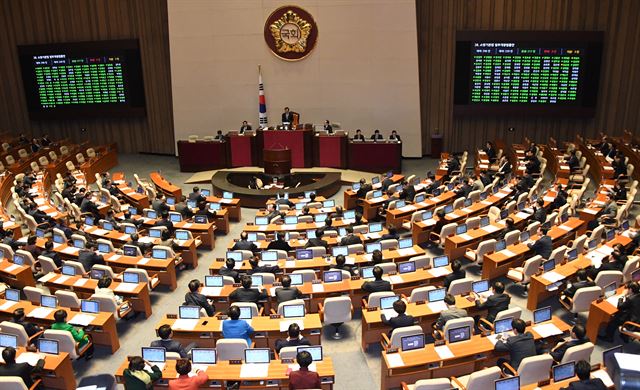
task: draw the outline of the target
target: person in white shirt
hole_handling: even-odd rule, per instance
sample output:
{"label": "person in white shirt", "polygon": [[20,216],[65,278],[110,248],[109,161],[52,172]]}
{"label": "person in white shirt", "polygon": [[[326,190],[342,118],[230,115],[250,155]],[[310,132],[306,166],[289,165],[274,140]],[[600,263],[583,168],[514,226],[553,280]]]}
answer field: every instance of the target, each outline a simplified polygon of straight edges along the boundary
{"label": "person in white shirt", "polygon": [[122,304],[123,300],[121,296],[116,295],[109,287],[112,283],[112,279],[108,276],[105,275],[99,280],[96,288],[94,293],[108,296],[113,297],[118,305]]}

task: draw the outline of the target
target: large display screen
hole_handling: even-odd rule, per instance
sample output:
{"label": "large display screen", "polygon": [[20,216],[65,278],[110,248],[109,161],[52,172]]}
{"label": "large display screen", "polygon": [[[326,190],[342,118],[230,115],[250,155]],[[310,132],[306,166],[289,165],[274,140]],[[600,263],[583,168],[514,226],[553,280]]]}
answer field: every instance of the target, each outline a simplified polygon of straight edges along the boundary
{"label": "large display screen", "polygon": [[603,32],[534,32],[492,31],[466,32],[457,33],[454,102],[454,113],[459,114],[483,114],[594,115],[597,98],[602,50]]}
{"label": "large display screen", "polygon": [[34,118],[71,119],[75,117],[98,116],[137,116],[145,114],[145,103],[140,54],[137,40],[119,40],[41,45],[18,46],[18,49],[29,114]]}

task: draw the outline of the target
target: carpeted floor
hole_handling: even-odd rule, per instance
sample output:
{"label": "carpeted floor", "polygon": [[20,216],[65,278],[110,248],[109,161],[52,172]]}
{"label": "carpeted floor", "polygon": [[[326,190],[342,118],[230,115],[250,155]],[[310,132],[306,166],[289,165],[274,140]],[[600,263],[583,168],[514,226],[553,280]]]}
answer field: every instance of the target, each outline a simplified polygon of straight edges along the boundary
{"label": "carpeted floor", "polygon": [[[199,269],[183,271],[178,274],[178,289],[173,292],[161,288],[151,292],[153,315],[146,320],[140,317],[129,321],[118,321],[118,331],[121,347],[113,356],[104,348],[97,348],[94,359],[87,362],[83,360],[73,363],[77,378],[102,373],[115,373],[116,369],[131,355],[139,355],[141,346],[148,346],[155,338],[154,325],[167,313],[176,313],[178,306],[182,303],[187,283],[194,278],[204,279],[210,263],[217,257],[223,257],[227,245],[233,238],[237,238],[246,222],[254,220],[256,210],[243,209],[241,223],[231,223],[231,230],[227,236],[217,236],[216,247],[214,251],[204,250],[199,252]],[[335,389],[380,389],[380,347],[373,347],[365,354],[360,348],[360,314],[356,313],[353,320],[343,326],[344,339],[337,341],[327,336],[321,341],[326,353],[333,359],[336,376]],[[113,171],[123,171],[129,178],[136,172],[141,178],[148,177],[149,172],[158,171],[174,184],[182,186],[184,193],[190,193],[192,185],[186,183],[193,175],[189,173],[179,173],[178,160],[174,157],[139,155],[120,155],[119,159],[120,163]],[[436,170],[437,160],[425,158],[421,159],[403,161],[403,175],[415,174],[423,178],[428,170]],[[509,283],[509,292],[513,295],[512,304],[525,308],[527,299],[522,296],[521,289]],[[599,343],[592,357],[592,362],[600,362],[602,349],[620,344],[619,338],[615,344],[605,344]],[[474,265],[466,265],[467,273],[475,279],[479,279],[479,268]],[[556,314],[568,319],[557,303],[550,303]],[[333,196],[337,204],[342,204],[343,200],[342,191]],[[628,347],[630,352],[638,353],[640,349],[637,344]],[[531,314],[525,309],[524,319],[531,319]],[[325,329],[325,335],[331,335],[330,329]],[[205,188],[211,185],[200,185]]]}

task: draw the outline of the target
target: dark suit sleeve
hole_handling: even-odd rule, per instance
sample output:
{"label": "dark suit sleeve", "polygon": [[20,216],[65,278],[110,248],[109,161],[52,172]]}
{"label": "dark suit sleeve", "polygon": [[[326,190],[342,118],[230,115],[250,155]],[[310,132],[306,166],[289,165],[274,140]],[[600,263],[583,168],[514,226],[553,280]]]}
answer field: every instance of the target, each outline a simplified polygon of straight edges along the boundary
{"label": "dark suit sleeve", "polygon": [[495,345],[495,351],[500,352],[510,352],[511,349],[509,344],[500,340],[498,340]]}
{"label": "dark suit sleeve", "polygon": [[210,317],[214,316],[215,312],[215,310],[214,306],[210,304],[208,298],[207,300],[206,296],[203,296],[203,299],[202,306],[205,310],[208,316]]}
{"label": "dark suit sleeve", "polygon": [[561,361],[568,346],[566,342],[562,342],[562,346],[561,344],[558,348],[549,352],[553,359],[557,362]]}

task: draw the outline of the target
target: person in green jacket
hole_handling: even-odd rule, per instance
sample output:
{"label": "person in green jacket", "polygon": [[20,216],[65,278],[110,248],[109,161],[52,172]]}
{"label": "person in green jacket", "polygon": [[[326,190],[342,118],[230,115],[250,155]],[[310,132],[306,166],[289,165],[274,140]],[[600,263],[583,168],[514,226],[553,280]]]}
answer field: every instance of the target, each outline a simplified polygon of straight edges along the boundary
{"label": "person in green jacket", "polygon": [[[67,313],[65,310],[61,309],[54,312],[54,318],[55,322],[52,324],[51,329],[55,330],[59,330],[66,331],[70,332],[73,338],[78,344],[78,350],[80,350],[90,341],[89,336],[85,334],[83,330],[76,328],[70,324],[66,323]],[[87,350],[85,354],[85,359],[88,360],[93,357],[93,344]]]}
{"label": "person in green jacket", "polygon": [[[152,365],[141,357],[139,356],[135,356],[130,359],[128,368],[124,370],[123,375],[125,379],[125,390],[146,390],[153,387],[153,383],[162,377],[162,372],[157,365]],[[145,370],[145,366],[149,366],[152,371]]]}

